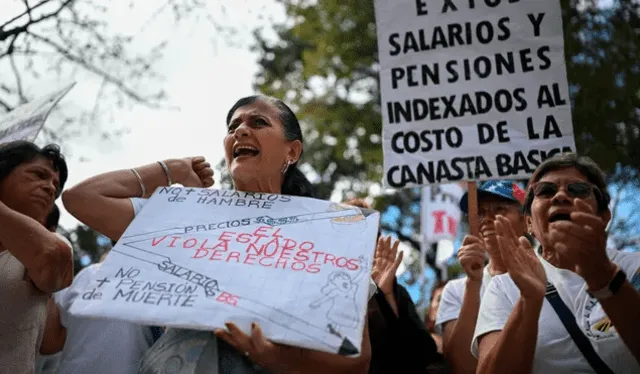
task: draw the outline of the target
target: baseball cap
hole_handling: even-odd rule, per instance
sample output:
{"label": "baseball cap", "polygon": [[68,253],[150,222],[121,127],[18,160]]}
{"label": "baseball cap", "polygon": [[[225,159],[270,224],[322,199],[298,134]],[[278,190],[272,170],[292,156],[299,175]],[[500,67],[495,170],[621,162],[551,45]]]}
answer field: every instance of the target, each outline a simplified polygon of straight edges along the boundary
{"label": "baseball cap", "polygon": [[[491,180],[483,182],[477,189],[478,194],[490,194],[496,196],[519,203],[521,205],[523,204],[525,196],[525,191],[516,183],[512,181],[502,180]],[[461,199],[459,205],[463,213],[468,213],[468,192],[465,192]]]}

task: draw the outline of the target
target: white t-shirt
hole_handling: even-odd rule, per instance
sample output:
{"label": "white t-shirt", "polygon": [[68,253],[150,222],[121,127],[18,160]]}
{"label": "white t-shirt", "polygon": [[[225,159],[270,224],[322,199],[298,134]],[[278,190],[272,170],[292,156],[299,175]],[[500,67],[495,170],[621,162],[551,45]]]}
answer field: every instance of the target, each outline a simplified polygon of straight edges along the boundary
{"label": "white t-shirt", "polygon": [[[435,329],[439,334],[443,335],[443,325],[447,322],[458,319],[462,307],[464,295],[466,288],[467,277],[453,280],[447,283],[443,289],[441,298],[437,313],[435,324]],[[486,266],[483,271],[482,285],[480,291],[480,298],[483,295],[492,277],[489,272]]]}
{"label": "white t-shirt", "polygon": [[71,286],[54,294],[54,299],[60,308],[61,324],[67,328],[66,341],[60,358],[59,373],[70,374],[109,374],[113,373],[126,374],[133,374],[138,373],[139,363],[144,354],[153,345],[153,338],[150,327],[138,325],[132,323],[112,320],[78,317],[70,314],[69,310],[75,299],[82,296],[92,276],[101,264],[93,264],[81,270],[76,276]]}
{"label": "white t-shirt", "polygon": [[[131,198],[130,200],[132,204],[134,212],[134,216],[137,216],[138,214],[142,209],[148,200],[149,199],[139,198]],[[370,277],[369,286],[369,299],[374,295],[377,289],[377,286],[374,281]]]}
{"label": "white t-shirt", "polygon": [[[570,271],[556,268],[540,257],[549,281],[555,285],[562,300],[573,313],[578,325],[588,338],[601,359],[616,373],[640,373],[640,366],[615,330],[598,301],[587,293],[586,282],[578,275]],[[577,347],[549,302],[545,299],[540,313],[536,348],[532,374],[561,373],[594,373],[592,368]],[[482,299],[480,310],[472,345],[472,353],[478,357],[478,337],[493,331],[499,331],[503,329],[520,295],[519,290],[507,273],[493,277]],[[613,250],[607,250],[609,258],[622,269],[636,288],[640,290],[640,253],[626,253]]]}

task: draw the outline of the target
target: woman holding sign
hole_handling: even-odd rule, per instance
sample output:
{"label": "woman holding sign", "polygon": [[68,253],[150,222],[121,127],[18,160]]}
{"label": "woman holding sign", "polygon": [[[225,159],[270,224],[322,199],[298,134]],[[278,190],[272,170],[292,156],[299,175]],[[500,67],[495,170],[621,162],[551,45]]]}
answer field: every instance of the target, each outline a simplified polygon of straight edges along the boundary
{"label": "woman holding sign", "polygon": [[538,257],[524,237],[518,238],[508,220],[503,216],[496,216],[496,230],[503,260],[508,273],[495,276],[491,281],[483,297],[472,345],[473,352],[478,356],[478,372],[487,373],[640,373],[640,326],[637,322],[640,314],[640,254],[606,249],[607,236],[605,228],[611,217],[608,206],[610,199],[603,174],[596,164],[588,158],[565,154],[548,159],[539,166],[531,177],[524,204],[528,229],[541,244]]}
{"label": "woman holding sign", "polygon": [[[360,357],[352,358],[276,344],[265,339],[259,326],[254,323],[250,337],[232,323],[226,323],[227,329],[215,331],[215,335],[207,332],[170,328],[144,358],[140,369],[140,373],[160,373],[167,364],[181,362],[175,373],[262,373],[266,372],[285,373],[297,372],[348,373],[366,373],[369,365],[370,351],[368,331],[365,325],[362,351]],[[227,132],[224,142],[226,164],[236,189],[247,192],[311,196],[311,184],[296,166],[302,152],[302,133],[296,115],[281,100],[259,96],[251,96],[239,100],[230,110],[226,118]],[[174,182],[193,187],[208,187],[213,184],[211,167],[201,157],[187,161],[167,161],[130,170],[115,171],[94,177],[65,192],[64,200],[67,210],[80,220],[117,241],[146,201],[135,197],[149,197],[156,188]],[[194,345],[203,347],[196,358],[192,358]]]}

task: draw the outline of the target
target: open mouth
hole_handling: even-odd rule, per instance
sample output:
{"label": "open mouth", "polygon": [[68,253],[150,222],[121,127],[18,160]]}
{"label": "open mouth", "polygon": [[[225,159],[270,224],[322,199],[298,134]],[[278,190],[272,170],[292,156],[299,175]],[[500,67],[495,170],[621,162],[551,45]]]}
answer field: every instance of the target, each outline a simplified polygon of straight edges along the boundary
{"label": "open mouth", "polygon": [[486,238],[496,236],[496,231],[494,230],[481,230],[480,234],[481,232],[482,237]]}
{"label": "open mouth", "polygon": [[559,221],[571,221],[570,214],[568,213],[558,213],[551,215],[549,218],[549,223],[551,223]]}
{"label": "open mouth", "polygon": [[249,146],[238,146],[234,148],[233,154],[233,158],[235,159],[241,157],[253,157],[258,155],[259,154],[259,150],[253,147]]}

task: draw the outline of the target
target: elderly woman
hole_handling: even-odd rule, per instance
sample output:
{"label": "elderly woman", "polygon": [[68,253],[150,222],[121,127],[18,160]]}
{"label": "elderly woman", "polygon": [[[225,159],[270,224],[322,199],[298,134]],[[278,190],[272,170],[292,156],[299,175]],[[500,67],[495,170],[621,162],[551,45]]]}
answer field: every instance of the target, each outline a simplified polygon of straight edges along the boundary
{"label": "elderly woman", "polygon": [[[254,325],[251,336],[246,335],[232,323],[227,323],[227,330],[218,330],[214,335],[209,332],[170,328],[146,355],[140,367],[140,373],[164,373],[168,364],[175,373],[258,373],[266,372],[287,373],[297,372],[312,373],[367,373],[370,356],[368,331],[365,325],[362,355],[354,358],[329,354],[276,344],[265,339],[258,324]],[[229,111],[226,119],[227,129],[224,145],[227,166],[236,190],[301,196],[311,196],[311,185],[296,166],[303,149],[301,128],[295,114],[282,101],[260,96],[252,96],[239,100]],[[146,201],[135,197],[148,197],[156,188],[173,182],[192,187],[208,187],[212,185],[212,170],[203,158],[181,160],[170,160],[129,170],[116,171],[94,177],[76,186],[64,194],[63,201],[68,210],[80,220],[114,240],[118,239]],[[196,353],[193,347],[200,347]]]}
{"label": "elderly woman", "polygon": [[528,229],[541,244],[538,257],[525,237],[517,237],[508,220],[502,216],[496,217],[496,228],[503,260],[508,272],[493,278],[482,300],[472,348],[478,359],[478,373],[640,373],[640,325],[638,321],[640,317],[640,254],[607,250],[605,228],[611,217],[608,206],[610,199],[602,172],[592,160],[572,154],[565,154],[548,159],[537,168],[530,180],[525,199],[524,208]]}
{"label": "elderly woman", "polygon": [[56,344],[54,335],[43,339],[47,314],[47,304],[52,293],[69,285],[73,276],[72,255],[68,245],[57,235],[45,227],[46,220],[67,179],[67,166],[57,146],[51,145],[41,148],[30,142],[18,141],[0,145],[0,343],[1,371],[8,373],[33,373],[37,352],[52,353],[59,349],[62,344]]}

